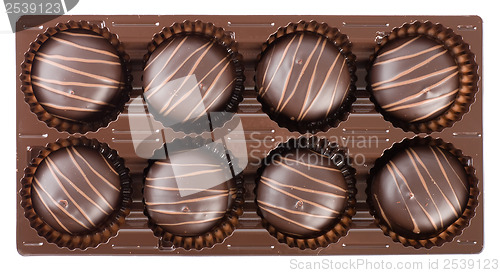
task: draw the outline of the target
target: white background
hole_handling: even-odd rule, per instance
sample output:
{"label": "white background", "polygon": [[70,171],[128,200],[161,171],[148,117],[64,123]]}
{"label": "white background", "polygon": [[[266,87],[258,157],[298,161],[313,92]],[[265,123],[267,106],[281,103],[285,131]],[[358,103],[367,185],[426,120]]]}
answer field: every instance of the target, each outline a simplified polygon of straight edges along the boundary
{"label": "white background", "polygon": [[[430,259],[443,261],[448,258],[483,259],[500,258],[500,229],[498,197],[500,186],[498,171],[499,154],[498,128],[500,117],[497,116],[500,99],[499,69],[500,63],[500,27],[498,20],[500,10],[494,1],[463,1],[459,0],[451,1],[404,0],[398,1],[293,1],[245,0],[241,1],[181,0],[154,1],[150,0],[124,1],[80,0],[80,3],[68,14],[285,14],[366,15],[480,15],[484,22],[483,86],[484,108],[484,179],[485,239],[483,252],[477,255],[359,256],[299,257],[300,261],[320,261],[324,258],[334,261],[344,262],[350,259],[366,258],[373,262],[380,261],[421,261],[426,265]],[[254,256],[238,257],[185,257],[141,256],[113,257],[109,256],[91,257],[59,256],[23,257],[17,253],[15,240],[16,182],[16,178],[15,93],[16,87],[15,36],[11,32],[10,25],[3,6],[0,10],[0,139],[0,164],[1,168],[0,191],[0,265],[5,270],[19,272],[106,272],[111,270],[116,273],[125,272],[192,272],[206,270],[222,272],[299,272],[290,268],[292,257],[258,257]],[[364,272],[361,270],[341,270],[345,272]],[[338,270],[330,269],[323,272],[332,272]],[[494,272],[494,270],[484,270],[484,272]]]}

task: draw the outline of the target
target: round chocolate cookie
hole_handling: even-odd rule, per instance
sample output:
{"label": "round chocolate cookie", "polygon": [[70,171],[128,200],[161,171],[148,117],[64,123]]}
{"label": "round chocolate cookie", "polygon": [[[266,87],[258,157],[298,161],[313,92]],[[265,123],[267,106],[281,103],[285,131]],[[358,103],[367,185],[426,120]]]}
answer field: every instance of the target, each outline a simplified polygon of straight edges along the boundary
{"label": "round chocolate cookie", "polygon": [[469,198],[469,190],[468,177],[465,169],[458,159],[449,152],[439,147],[428,145],[417,145],[408,147],[399,151],[393,155],[375,172],[368,186],[370,191],[369,198],[375,212],[376,218],[381,220],[392,230],[399,235],[414,239],[426,239],[438,235],[461,217],[467,205]]}
{"label": "round chocolate cookie", "polygon": [[259,99],[272,114],[278,115],[292,121],[301,122],[315,122],[325,120],[329,115],[337,112],[348,96],[351,86],[350,68],[346,57],[340,52],[338,47],[326,37],[312,32],[296,32],[280,37],[271,43],[262,54],[256,70],[256,86]]}
{"label": "round chocolate cookie", "polygon": [[379,106],[383,114],[402,122],[412,123],[425,122],[433,119],[445,113],[453,103],[459,91],[460,83],[458,66],[453,55],[438,41],[423,35],[394,39],[383,45],[377,53],[369,70],[368,80],[373,98]]}
{"label": "round chocolate cookie", "polygon": [[[162,122],[166,126],[173,126],[181,124],[190,124],[197,121],[206,122],[207,114],[225,112],[233,97],[233,93],[242,80],[237,77],[237,67],[233,58],[233,52],[213,38],[199,34],[184,34],[182,35],[175,35],[163,41],[149,56],[144,68],[143,81],[144,96],[150,111],[158,121]],[[183,128],[187,132],[191,128]]]}
{"label": "round chocolate cookie", "polygon": [[124,94],[123,94],[127,79],[120,55],[114,45],[107,39],[93,31],[85,29],[67,29],[47,38],[35,54],[30,76],[33,93],[40,105],[51,115],[67,121],[81,123],[98,121],[122,107]]}
{"label": "round chocolate cookie", "polygon": [[310,238],[326,232],[335,225],[347,206],[348,194],[348,186],[344,176],[329,157],[307,148],[299,148],[274,158],[270,164],[265,167],[261,174],[256,193],[256,200],[261,216],[279,231],[289,235],[301,238]]}
{"label": "round chocolate cookie", "polygon": [[116,210],[120,209],[121,201],[121,182],[120,177],[116,171],[104,157],[96,150],[91,148],[78,146],[65,147],[49,154],[38,166],[33,177],[31,189],[33,207],[37,215],[52,228],[62,233],[75,235],[91,233],[92,231],[99,230],[112,214]]}
{"label": "round chocolate cookie", "polygon": [[146,212],[151,221],[165,231],[178,236],[196,236],[204,234],[217,226],[234,204],[236,195],[236,183],[227,160],[223,157],[216,155],[208,149],[199,148],[192,150],[170,154],[167,159],[154,161],[147,171],[144,186],[144,200]]}

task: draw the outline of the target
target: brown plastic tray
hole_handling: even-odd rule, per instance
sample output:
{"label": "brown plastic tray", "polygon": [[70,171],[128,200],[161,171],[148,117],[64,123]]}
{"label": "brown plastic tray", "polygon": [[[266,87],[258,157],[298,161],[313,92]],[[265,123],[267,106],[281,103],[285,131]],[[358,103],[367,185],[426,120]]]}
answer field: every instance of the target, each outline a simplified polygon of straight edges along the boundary
{"label": "brown plastic tray", "polygon": [[[279,127],[262,112],[254,90],[254,73],[255,63],[263,42],[279,27],[292,22],[315,20],[337,28],[348,36],[353,45],[353,52],[357,57],[357,97],[348,120],[341,123],[339,127],[317,134],[337,141],[353,155],[363,155],[366,159],[364,164],[355,164],[357,184],[357,211],[348,235],[325,248],[300,250],[280,243],[261,226],[260,218],[256,213],[253,190],[258,161],[249,157],[248,167],[244,170],[246,192],[244,210],[239,225],[232,235],[222,243],[199,251],[162,246],[147,225],[147,219],[143,212],[141,189],[143,168],[147,167],[147,160],[139,157],[134,153],[129,124],[129,119],[135,106],[128,103],[124,112],[107,127],[84,135],[106,143],[123,157],[132,175],[134,192],[131,212],[118,234],[107,243],[94,248],[73,251],[48,243],[33,230],[24,216],[19,193],[17,197],[17,249],[23,255],[263,255],[427,254],[451,253],[479,253],[483,247],[483,152],[482,121],[482,19],[477,16],[369,16],[289,15],[240,16],[198,15],[65,15],[49,21],[38,27],[31,27],[16,33],[16,53],[17,75],[21,74],[21,64],[31,42],[48,27],[70,20],[86,20],[107,28],[118,36],[131,58],[133,81],[132,97],[138,97],[142,92],[141,74],[143,56],[147,51],[146,47],[154,35],[164,27],[185,20],[211,22],[229,32],[239,44],[239,52],[243,54],[246,77],[244,99],[239,106],[238,115],[242,122],[248,153],[263,157],[280,142],[300,135]],[[383,151],[406,138],[412,138],[416,134],[395,128],[376,111],[365,88],[366,63],[378,40],[394,28],[417,20],[443,24],[462,36],[475,55],[479,70],[479,90],[469,112],[452,127],[430,136],[452,143],[466,155],[471,157],[479,183],[479,204],[468,228],[451,242],[439,247],[417,249],[394,242],[376,226],[365,201],[366,177],[375,160],[382,155]],[[17,114],[17,191],[19,192],[24,169],[32,158],[47,144],[71,135],[48,127],[31,112],[20,89],[21,83],[18,77],[16,94]],[[20,19],[18,26],[28,25],[31,17],[25,16]],[[168,134],[173,138],[180,134]]]}

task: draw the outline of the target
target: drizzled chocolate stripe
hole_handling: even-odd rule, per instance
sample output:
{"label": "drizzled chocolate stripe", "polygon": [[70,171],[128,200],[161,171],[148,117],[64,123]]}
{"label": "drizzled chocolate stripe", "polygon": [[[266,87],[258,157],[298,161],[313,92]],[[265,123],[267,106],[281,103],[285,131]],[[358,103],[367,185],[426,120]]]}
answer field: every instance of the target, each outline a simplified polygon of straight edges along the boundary
{"label": "drizzled chocolate stripe", "polygon": [[[284,216],[281,214],[262,206],[259,206],[259,208],[273,215],[274,216],[279,218],[283,220],[296,225],[307,230],[315,232],[321,231],[322,230],[312,227],[308,226],[300,222],[298,222],[294,220]],[[297,235],[301,235],[299,234],[294,234]]]}
{"label": "drizzled chocolate stripe", "polygon": [[384,52],[382,52],[378,55],[381,57],[394,53],[398,51],[399,51],[407,46],[412,43],[419,39],[419,37],[418,36],[411,39],[405,41],[399,44],[391,49]]}
{"label": "drizzled chocolate stripe", "polygon": [[436,235],[447,227],[460,217],[467,203],[469,195],[466,172],[459,161],[448,152],[438,147],[426,146],[407,147],[394,156],[388,162],[375,176],[370,186],[376,212],[395,232],[412,238],[416,237],[423,238]]}
{"label": "drizzled chocolate stripe", "polygon": [[117,104],[124,87],[125,76],[121,60],[115,47],[105,38],[89,30],[77,29],[72,29],[57,33],[44,42],[37,52],[33,61],[31,80],[35,97],[47,112],[63,119],[83,122],[94,121],[113,111]]}
{"label": "drizzled chocolate stripe", "polygon": [[[50,172],[53,176],[55,180],[59,185],[63,191],[66,195],[76,207],[78,210],[85,218],[91,225],[95,227],[95,223],[91,220],[85,212],[66,189],[65,187],[59,179],[52,169],[53,168],[57,168],[57,164],[56,166],[51,160],[47,164]],[[79,191],[77,190],[84,198],[88,196],[83,194]],[[69,183],[76,189],[78,188],[76,187],[75,187],[73,183]],[[48,162],[49,158],[46,159]],[[68,181],[70,181],[69,178]],[[53,167],[50,166],[52,165]],[[64,177],[67,179],[65,176]]]}
{"label": "drizzled chocolate stripe", "polygon": [[[174,102],[171,99],[159,112],[165,116],[175,110],[180,104],[190,98],[192,94],[196,89],[199,89],[199,85],[197,85],[193,88],[192,88],[187,92],[181,96],[178,100]],[[225,72],[230,63],[231,62],[227,61],[225,66],[219,71],[214,80],[210,85],[206,92],[204,93],[195,108],[200,105],[200,102],[206,102],[204,99],[209,96],[210,92],[214,86]],[[178,95],[179,90],[182,90],[186,83],[188,78],[193,74],[195,68],[192,68],[189,72],[188,76],[184,80],[178,90],[174,93],[172,97],[174,97]],[[228,89],[227,86],[231,85],[234,79],[222,90],[221,95]],[[194,67],[197,67],[199,63],[203,57],[202,57],[196,62]],[[212,70],[207,74],[210,75],[213,70]],[[202,54],[205,54],[209,51],[206,51]],[[172,103],[172,105],[169,104]]]}
{"label": "drizzled chocolate stripe", "polygon": [[34,80],[49,83],[61,85],[74,85],[80,87],[99,87],[114,88],[118,88],[117,86],[102,84],[91,84],[83,82],[71,82],[54,80],[41,78],[33,75],[31,76],[32,80]]}
{"label": "drizzled chocolate stripe", "polygon": [[284,233],[301,236],[308,236],[324,230],[329,227],[345,208],[347,192],[347,184],[343,175],[328,158],[320,155],[308,149],[298,149],[275,160],[263,170],[257,190],[257,204],[264,218],[272,225]]}
{"label": "drizzled chocolate stripe", "polygon": [[444,113],[453,102],[459,90],[459,79],[458,66],[450,53],[444,46],[429,38],[422,36],[396,39],[383,46],[376,56],[370,69],[368,77],[372,94],[376,101],[385,112],[401,121],[412,122],[422,122],[430,120]]}
{"label": "drizzled chocolate stripe", "polygon": [[[281,54],[280,55],[280,59],[277,64],[273,62],[276,57],[273,57],[276,47],[272,47],[270,55],[268,59],[266,68],[263,73],[265,73],[261,80],[261,85],[259,89],[259,93],[262,97],[267,93],[274,79],[284,62],[283,62],[288,53],[288,51],[296,38],[297,37],[301,37],[298,39],[303,39],[303,35],[293,35],[289,40],[283,50],[279,50]],[[272,70],[272,75],[269,80],[265,76],[267,74],[271,64],[277,68]],[[266,61],[261,61],[262,64]]]}
{"label": "drizzled chocolate stripe", "polygon": [[[330,213],[338,214],[339,212],[335,210],[329,208],[323,205],[308,199],[302,198],[294,194],[292,194],[278,187],[272,185],[267,182],[266,181],[265,177],[262,177],[262,179],[260,183],[268,187],[273,190],[274,190],[282,194],[286,197],[290,197],[295,200],[299,200],[296,202],[306,203],[326,211]],[[295,189],[290,187],[290,191],[291,190]]]}
{"label": "drizzled chocolate stripe", "polygon": [[307,32],[299,32],[282,37],[272,43],[264,53],[257,67],[256,80],[258,94],[262,101],[270,107],[272,111],[286,116],[293,120],[304,121],[315,121],[324,119],[329,113],[334,112],[341,106],[350,87],[351,80],[345,59],[335,45],[322,36]]}
{"label": "drizzled chocolate stripe", "polygon": [[326,167],[318,165],[312,164],[298,160],[293,159],[291,158],[283,157],[282,160],[291,162],[305,166],[309,168],[315,168],[322,169],[335,172],[340,172],[340,170],[328,167]]}
{"label": "drizzled chocolate stripe", "polygon": [[[436,209],[441,225],[440,229],[441,228],[443,228],[443,219],[435,199],[431,193],[428,186],[427,187],[427,183],[423,177],[422,174],[418,168],[416,161],[418,161],[421,167],[423,167],[431,178],[433,180],[432,176],[416,152],[411,148],[409,148],[410,151],[406,150],[407,154],[410,159],[411,162],[417,172],[418,177],[422,185],[429,197],[429,198],[433,205]],[[442,192],[441,188],[436,184],[438,190],[443,196],[445,200],[449,203],[449,201],[446,196]],[[432,223],[433,227],[437,229],[436,225],[425,209],[423,209],[426,213],[426,214]],[[400,174],[400,172],[398,169],[398,174]],[[400,176],[403,177],[402,173]]]}
{"label": "drizzled chocolate stripe", "polygon": [[[210,47],[214,44],[210,42],[206,42],[206,43],[202,45],[189,54],[183,61],[180,65],[177,65],[177,68],[170,73],[159,85],[155,86],[151,92],[145,97],[149,99],[154,95],[170,81],[186,62],[188,62],[192,57],[205,48],[210,45]],[[145,93],[149,91],[150,87],[155,81],[165,70],[167,66],[170,62],[172,57],[176,56],[178,50],[182,48],[182,44],[187,40],[186,36],[177,47],[173,51],[170,56],[168,61],[163,64],[161,68],[154,76],[152,80],[148,83],[144,89]],[[207,53],[201,53],[204,55]],[[168,44],[167,47],[168,49]]]}
{"label": "drizzled chocolate stripe", "polygon": [[87,37],[100,39],[104,39],[104,37],[96,35],[90,34],[80,33],[68,32],[64,32],[64,35],[83,37]]}
{"label": "drizzled chocolate stripe", "polygon": [[[258,201],[259,205],[259,207],[265,206],[273,208],[279,210],[287,212],[293,214],[297,214],[309,216],[314,217],[331,219],[335,218],[333,216],[317,215],[312,214],[299,211],[292,210],[280,207],[267,203],[263,201]],[[315,230],[317,230],[314,228],[310,228]],[[270,210],[267,211],[271,212]]]}
{"label": "drizzled chocolate stripe", "polygon": [[[443,222],[443,216],[441,215],[441,211],[437,204],[447,204],[451,210],[455,215],[456,219],[459,218],[462,211],[461,209],[457,211],[450,201],[448,197],[442,190],[439,184],[435,184],[436,187],[441,194],[441,198],[439,198],[436,202],[433,196],[437,194],[434,192],[430,192],[427,186],[425,186],[427,193],[430,197],[436,210],[440,220],[441,226],[437,227],[433,223],[434,230],[441,230],[446,227]],[[410,157],[413,156],[418,160],[420,164],[426,171],[430,178],[434,181],[434,179],[431,174],[428,170],[424,163],[422,163],[417,153],[411,148],[408,149],[412,151],[412,154],[409,154]],[[420,178],[424,186],[427,182],[421,177]],[[432,216],[428,215],[430,213],[426,213],[428,218],[432,221]],[[451,184],[449,184],[450,188],[451,188],[452,192],[455,192]],[[443,174],[446,179],[446,175],[444,172]],[[462,206],[458,203],[459,208]],[[437,161],[440,165],[439,159]],[[445,202],[443,202],[443,198]],[[457,200],[459,203],[458,199]],[[432,151],[432,147],[431,148]]]}
{"label": "drizzled chocolate stripe", "polygon": [[[409,192],[410,199],[414,197],[414,193],[412,192],[407,180],[400,170],[396,167],[392,161],[391,161],[387,167],[393,178],[396,185],[401,196],[403,196],[403,192],[402,192],[400,184],[398,183],[397,176],[401,178]],[[413,213],[408,206],[408,201],[405,199],[403,199],[406,209],[411,220],[413,224],[413,233],[419,234],[421,231],[415,217],[414,218]],[[429,213],[423,207],[421,203],[418,200],[415,202],[424,214],[428,219],[430,224],[436,229],[437,229],[436,225],[431,217],[429,217]]]}
{"label": "drizzled chocolate stripe", "polygon": [[[328,40],[324,40],[321,47],[321,50],[317,59],[316,60],[314,68],[312,74],[312,78],[310,79],[305,98],[305,101],[307,101],[311,95],[311,91],[312,83],[314,83],[317,72],[319,61],[321,58],[325,48],[327,41]],[[303,104],[298,117],[298,120],[302,120],[304,115],[307,114],[308,110],[309,110],[313,103],[311,103],[308,108],[307,110],[305,109],[307,105]],[[334,63],[338,60],[339,55],[338,55]],[[313,100],[314,101],[316,97],[317,97],[319,92],[318,92]],[[304,114],[304,109],[306,112]],[[334,65],[331,66],[334,67]],[[325,79],[327,78],[326,76]],[[321,87],[320,90],[321,92]]]}
{"label": "drizzled chocolate stripe", "polygon": [[[435,50],[441,48],[440,44],[435,46],[416,53],[398,57],[384,61],[378,62],[372,65],[375,66],[398,61],[408,59],[410,59]],[[378,56],[381,57],[382,57],[382,55]],[[383,54],[386,55],[388,54]]]}
{"label": "drizzled chocolate stripe", "polygon": [[[40,193],[38,189],[33,185],[32,189],[35,194],[33,197],[39,197],[37,198],[41,201],[40,202],[56,223],[65,231],[70,234],[71,234],[71,231],[60,221],[58,216],[56,216],[52,210],[46,202],[45,202]],[[43,218],[47,219],[47,216]],[[36,180],[34,180],[35,182],[36,184]],[[41,208],[37,209],[40,210],[40,209]]]}
{"label": "drizzled chocolate stripe", "polygon": [[[171,39],[169,43],[153,58],[145,65],[144,70],[147,70],[157,59],[161,57],[165,57],[165,53],[164,55],[163,53],[176,38],[174,37],[175,38]],[[172,52],[168,57],[168,59],[165,63],[164,61],[164,65],[160,71],[164,70],[163,69],[176,52],[176,51]],[[188,37],[184,37],[182,43],[181,41],[181,46],[182,44],[187,38]],[[149,87],[146,87],[145,90],[149,89]],[[156,73],[155,78],[159,75],[157,74]],[[177,47],[178,50],[181,47]]]}
{"label": "drizzled chocolate stripe", "polygon": [[[215,211],[197,212],[188,212],[180,211],[182,212],[168,211],[158,210],[154,209],[150,209],[150,211],[157,212],[157,213],[170,214],[217,214],[226,213],[223,211]],[[168,225],[166,223],[162,225]]]}
{"label": "drizzled chocolate stripe", "polygon": [[[286,71],[288,72],[286,78],[284,82],[283,90],[286,90],[290,82],[290,78],[292,74],[294,61],[296,58],[303,41],[304,36],[302,33],[299,37],[298,42],[294,51],[294,53],[291,57],[292,62],[290,62],[290,65]],[[280,97],[276,107],[277,111],[281,111],[280,108],[281,103],[283,100],[285,96],[285,92],[281,92],[279,97]],[[298,62],[303,63],[303,59]],[[269,87],[265,88],[269,90]],[[290,97],[293,95],[291,93]],[[280,71],[276,71],[277,73]],[[286,56],[287,55],[283,56],[286,57]],[[317,42],[316,45],[317,47]]]}
{"label": "drizzled chocolate stripe", "polygon": [[196,236],[208,231],[222,218],[230,208],[235,192],[232,176],[228,165],[215,156],[208,150],[200,149],[171,155],[168,159],[155,161],[149,168],[144,181],[144,201],[148,215],[157,225],[171,233],[182,236]]}
{"label": "drizzled chocolate stripe", "polygon": [[235,66],[230,57],[230,53],[221,45],[215,41],[200,35],[187,35],[183,37],[175,36],[163,42],[151,55],[145,66],[143,80],[144,94],[150,109],[159,120],[164,120],[169,124],[181,123],[204,115],[208,112],[218,112],[224,110],[235,86],[236,73]]}
{"label": "drizzled chocolate stripe", "polygon": [[111,106],[114,106],[108,103],[87,98],[72,94],[69,94],[64,92],[48,86],[40,83],[34,82],[32,82],[32,84],[39,87],[51,92],[64,96],[83,101],[95,104]]}
{"label": "drizzled chocolate stripe", "polygon": [[429,57],[421,62],[416,64],[408,69],[403,71],[389,79],[376,82],[375,81],[372,85],[374,91],[376,91],[382,89],[378,87],[384,84],[395,82],[399,79],[405,77],[403,76],[408,76],[413,72],[420,68],[425,66],[429,64],[434,60],[447,53],[446,49],[441,51]]}
{"label": "drizzled chocolate stripe", "polygon": [[56,110],[69,111],[88,112],[98,112],[98,110],[96,109],[92,109],[79,107],[63,106],[53,104],[49,103],[40,103],[40,105],[44,106],[50,110]]}
{"label": "drizzled chocolate stripe", "polygon": [[115,183],[110,182],[107,178],[100,174],[100,172],[94,169],[87,159],[78,152],[78,150],[73,147],[71,147],[72,152],[81,159],[90,170],[104,182],[112,189],[118,192],[120,191],[119,187],[114,184]]}
{"label": "drizzled chocolate stripe", "polygon": [[82,147],[71,147],[61,149],[51,153],[41,162],[36,171],[34,177],[33,189],[36,194],[32,196],[33,206],[38,215],[51,227],[62,232],[73,234],[77,234],[91,231],[104,221],[117,207],[120,201],[120,191],[116,192],[114,188],[120,189],[120,179],[116,172],[99,152],[90,148]]}
{"label": "drizzled chocolate stripe", "polygon": [[[222,197],[224,198],[228,196],[228,195],[227,191],[226,193],[200,197],[197,198],[185,199],[179,201],[167,202],[153,203],[155,202],[144,202],[149,206],[168,205],[186,204],[199,202],[202,201],[208,201],[213,198],[217,198]],[[183,190],[178,190],[181,191]]]}
{"label": "drizzled chocolate stripe", "polygon": [[[211,90],[213,90],[213,86],[214,85],[210,86],[207,92],[203,95],[202,99],[193,109],[186,117],[183,121],[184,122],[185,122],[193,117],[194,112],[201,107],[205,100]],[[225,94],[227,90],[232,87],[236,79],[233,79],[217,96],[207,105],[205,109],[209,109],[219,100],[221,96]],[[206,111],[200,111],[200,112],[197,117],[196,115],[195,121],[196,120],[200,118],[205,115]]]}
{"label": "drizzled chocolate stripe", "polygon": [[202,220],[190,221],[174,223],[158,223],[158,225],[163,226],[175,226],[192,225],[203,224],[213,222],[221,219],[224,216],[220,216],[220,217],[211,218]]}
{"label": "drizzled chocolate stripe", "polygon": [[158,165],[166,165],[176,167],[218,167],[221,165],[217,164],[199,163],[177,163],[179,162],[174,163],[161,161],[158,161],[154,163]]}
{"label": "drizzled chocolate stripe", "polygon": [[169,187],[163,187],[151,185],[146,185],[146,187],[168,191],[191,191],[195,192],[204,191],[221,193],[225,193],[228,191],[224,190],[207,189],[199,188],[187,188]]}
{"label": "drizzled chocolate stripe", "polygon": [[271,187],[272,187],[271,184],[280,188],[287,188],[292,189],[298,191],[307,192],[309,193],[320,194],[332,197],[333,198],[343,198],[343,196],[341,195],[336,194],[328,192],[319,192],[316,190],[311,190],[306,188],[298,187],[280,183],[275,180],[262,176],[261,178],[261,182]]}
{"label": "drizzled chocolate stripe", "polygon": [[70,61],[88,63],[108,64],[113,65],[121,65],[121,63],[117,61],[117,62],[103,60],[97,59],[88,59],[73,57],[67,57],[60,55],[49,55],[39,52],[38,51],[38,55],[48,59],[54,59],[59,60]]}
{"label": "drizzled chocolate stripe", "polygon": [[37,60],[46,63],[46,64],[62,70],[65,70],[72,73],[81,75],[91,79],[94,78],[105,82],[118,84],[122,83],[114,79],[87,72],[81,71],[65,65],[61,64],[58,62],[52,61],[38,56]]}
{"label": "drizzled chocolate stripe", "polygon": [[297,170],[292,167],[288,166],[289,165],[282,163],[284,162],[276,162],[276,163],[289,170],[300,175],[301,176],[306,178],[314,182],[319,183],[328,187],[331,187],[336,189],[337,190],[344,192],[346,191],[346,189],[338,186],[326,180],[316,178],[309,175],[306,172]]}
{"label": "drizzled chocolate stripe", "polygon": [[96,188],[91,182],[88,177],[80,166],[78,162],[72,152],[68,149],[67,148],[67,153],[69,157],[68,159],[70,159],[73,164],[73,167],[77,169],[81,176],[96,195],[100,197],[101,200],[111,209],[112,209],[112,205],[107,202],[107,200]]}
{"label": "drizzled chocolate stripe", "polygon": [[181,178],[188,177],[204,175],[211,173],[220,172],[223,170],[219,168],[219,169],[206,170],[193,172],[191,173],[179,174],[175,174],[171,176],[157,177],[147,177],[146,179],[147,181],[152,180],[164,180]]}
{"label": "drizzled chocolate stripe", "polygon": [[[76,190],[80,195],[86,199],[91,203],[98,209],[103,213],[107,215],[109,214],[105,209],[98,204],[91,198],[79,187],[72,182],[69,178],[64,175],[62,171],[60,171],[56,164],[49,158],[47,158],[48,164],[54,168],[57,173],[58,176],[60,176]],[[55,179],[57,176],[53,174]]]}
{"label": "drizzled chocolate stripe", "polygon": [[118,55],[108,51],[104,50],[97,49],[92,47],[84,46],[66,39],[59,38],[54,36],[54,37],[51,38],[61,43],[80,49],[88,51],[105,55],[112,57],[120,58],[118,56]]}

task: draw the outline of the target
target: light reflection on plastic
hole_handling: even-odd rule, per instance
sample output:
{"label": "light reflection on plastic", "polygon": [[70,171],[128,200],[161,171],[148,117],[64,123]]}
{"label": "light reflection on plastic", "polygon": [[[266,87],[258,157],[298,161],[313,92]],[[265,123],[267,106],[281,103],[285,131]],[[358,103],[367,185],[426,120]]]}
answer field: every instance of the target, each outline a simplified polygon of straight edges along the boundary
{"label": "light reflection on plastic", "polygon": [[[224,183],[232,177],[241,173],[248,163],[248,159],[247,148],[244,131],[239,115],[235,115],[225,124],[229,124],[231,130],[217,130],[212,133],[212,138],[206,145],[182,151],[183,156],[173,156],[169,157],[178,188],[195,188],[200,190],[179,191],[181,197],[194,194],[203,190],[212,188],[222,183]],[[151,146],[146,144],[151,143],[151,139],[159,138],[166,142],[164,136],[171,130],[165,128],[151,116],[147,112],[147,104],[143,97],[141,96],[132,99],[129,105],[134,107],[134,114],[129,115],[129,123],[132,140],[135,152],[138,157],[148,159],[152,158]],[[186,164],[186,158],[191,158],[201,152],[211,151],[212,144],[224,148],[226,154],[234,165],[230,168],[229,161],[225,161],[221,163],[227,165],[218,167],[223,169],[223,172],[216,175],[205,174],[202,179],[193,179],[185,174],[187,169],[175,165],[181,166]],[[192,92],[189,97],[190,103],[204,106],[201,102],[203,98],[199,92]],[[175,147],[177,142],[165,144],[166,151],[178,151],[181,147]],[[201,118],[206,120],[206,125],[209,129],[209,117],[205,112]],[[195,80],[188,79],[185,85],[193,87]],[[166,153],[158,155],[157,153],[155,159],[166,159]],[[210,113],[210,117],[213,118],[222,113]],[[185,110],[192,112],[193,108]],[[200,111],[196,110],[197,114],[204,109]]]}

